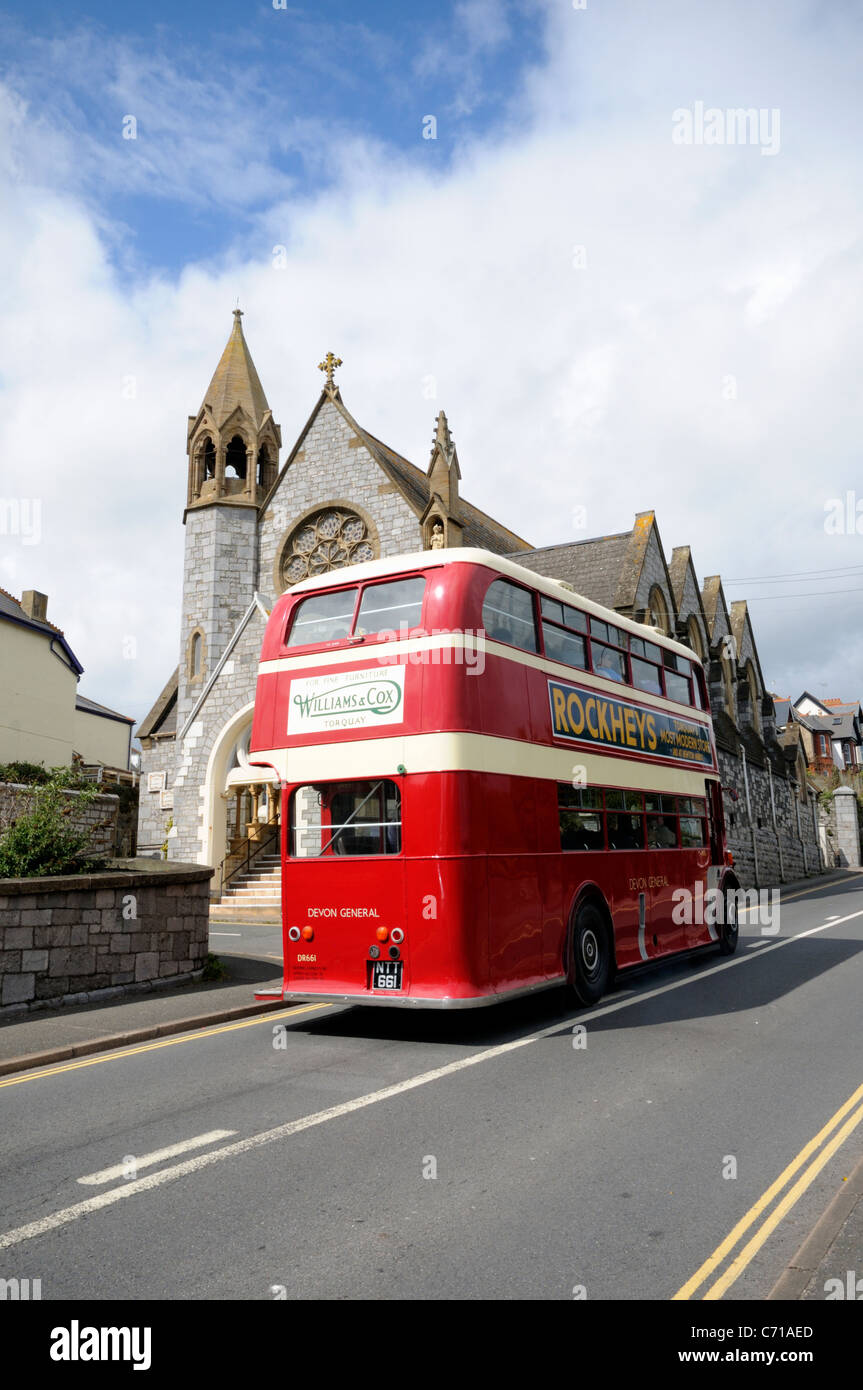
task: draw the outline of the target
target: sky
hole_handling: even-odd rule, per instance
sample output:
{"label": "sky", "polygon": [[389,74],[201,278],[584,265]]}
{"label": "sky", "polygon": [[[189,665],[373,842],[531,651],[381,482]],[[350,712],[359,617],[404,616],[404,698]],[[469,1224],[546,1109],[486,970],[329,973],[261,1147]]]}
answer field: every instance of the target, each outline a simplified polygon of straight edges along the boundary
{"label": "sky", "polygon": [[787,696],[863,698],[863,471],[861,463],[863,108],[859,94],[863,7],[843,0],[729,0],[717,7],[676,0],[448,0],[433,4],[212,0],[130,6],[28,2],[0,9],[0,585],[14,594],[38,588],[84,667],[80,693],[142,720],[178,660],[188,415],[196,413],[240,305],[247,339],[288,452],[321,391],[317,364],[329,349],[344,359],[338,377],[344,403],[366,429],[425,467],[437,411],[446,410],[461,462],[463,495],[538,546],[628,530],[637,512],[654,508],[666,553],[688,543],[699,579],[721,573],[728,601],[747,597],[766,687]]}

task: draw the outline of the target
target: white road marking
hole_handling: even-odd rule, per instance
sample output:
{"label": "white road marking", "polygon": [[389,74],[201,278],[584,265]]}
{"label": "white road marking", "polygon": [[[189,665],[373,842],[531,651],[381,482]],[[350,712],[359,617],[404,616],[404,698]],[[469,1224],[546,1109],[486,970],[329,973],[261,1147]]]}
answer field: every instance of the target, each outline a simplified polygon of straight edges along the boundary
{"label": "white road marking", "polygon": [[[233,1136],[237,1131],[215,1130],[139,1157],[133,1155],[136,1171],[189,1151]],[[100,1185],[126,1176],[126,1164],[120,1163],[113,1166],[82,1177],[77,1180],[80,1185]]]}
{"label": "white road marking", "polygon": [[[524,1037],[491,1048],[357,1098],[264,1131],[98,1195],[14,1229],[0,1236],[0,1249],[10,1248],[143,1192],[149,1191],[226,1159],[245,1154],[266,1145],[350,1114],[472,1067],[508,1054],[556,1034],[567,1036],[567,1029],[575,1021],[584,1019],[588,1022],[690,985],[714,974],[754,961],[754,956],[738,956],[724,960],[713,968],[587,1012],[580,1011]],[[863,916],[863,909],[767,945],[761,956],[822,932],[832,926]]]}
{"label": "white road marking", "polygon": [[218,932],[210,931],[209,936],[236,937],[241,937],[243,933],[238,933]]}

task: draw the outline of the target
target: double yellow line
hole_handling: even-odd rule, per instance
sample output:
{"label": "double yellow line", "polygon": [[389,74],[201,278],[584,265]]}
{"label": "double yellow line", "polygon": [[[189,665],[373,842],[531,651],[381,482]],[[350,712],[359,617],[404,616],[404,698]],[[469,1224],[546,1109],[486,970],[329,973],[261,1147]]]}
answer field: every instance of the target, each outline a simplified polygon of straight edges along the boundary
{"label": "double yellow line", "polygon": [[808,1160],[812,1160],[720,1276],[699,1296],[704,1300],[719,1300],[741,1274],[772,1233],[845,1141],[863,1121],[863,1085],[861,1085],[835,1113],[813,1139],[809,1141],[794,1159],[741,1219],[730,1233],[696,1272],[673,1296],[674,1300],[688,1300],[720,1267],[749,1229],[757,1223],[770,1205]]}

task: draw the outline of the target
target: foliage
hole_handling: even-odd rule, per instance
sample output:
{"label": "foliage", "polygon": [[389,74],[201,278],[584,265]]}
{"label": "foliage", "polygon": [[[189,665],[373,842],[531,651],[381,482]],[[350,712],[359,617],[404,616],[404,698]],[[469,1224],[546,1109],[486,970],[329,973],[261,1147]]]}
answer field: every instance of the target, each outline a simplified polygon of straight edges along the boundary
{"label": "foliage", "polygon": [[21,785],[45,784],[49,779],[50,775],[44,766],[24,761],[13,762],[5,764],[0,763],[0,782]]}
{"label": "foliage", "polygon": [[88,854],[95,826],[77,829],[70,822],[73,812],[86,808],[98,794],[98,787],[88,786],[72,799],[63,793],[68,790],[68,782],[63,775],[69,769],[54,769],[46,782],[34,786],[31,807],[14,821],[0,838],[0,877],[23,878],[73,873],[85,873],[102,866],[104,862]]}
{"label": "foliage", "polygon": [[90,781],[82,776],[77,766],[57,766],[47,770],[44,766],[24,761],[0,764],[0,782],[30,786],[46,785],[55,780],[61,787],[71,790],[80,790],[93,785]]}
{"label": "foliage", "polygon": [[227,968],[218,956],[209,953],[206,960],[201,977],[203,981],[211,982],[220,981],[228,978],[229,973]]}

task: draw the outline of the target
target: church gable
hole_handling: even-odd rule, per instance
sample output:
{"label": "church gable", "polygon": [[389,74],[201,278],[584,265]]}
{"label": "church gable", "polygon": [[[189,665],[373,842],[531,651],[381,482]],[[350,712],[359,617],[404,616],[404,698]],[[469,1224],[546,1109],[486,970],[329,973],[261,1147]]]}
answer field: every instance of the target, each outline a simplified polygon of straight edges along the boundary
{"label": "church gable", "polygon": [[707,625],[689,546],[674,548],[668,569],[677,611],[677,634],[680,639],[688,642],[703,660],[708,652]]}
{"label": "church gable", "polygon": [[320,573],[343,564],[421,549],[422,541],[418,512],[388,476],[332,398],[323,397],[263,510],[260,525],[260,556],[258,586],[261,592],[274,597],[309,573]]}

